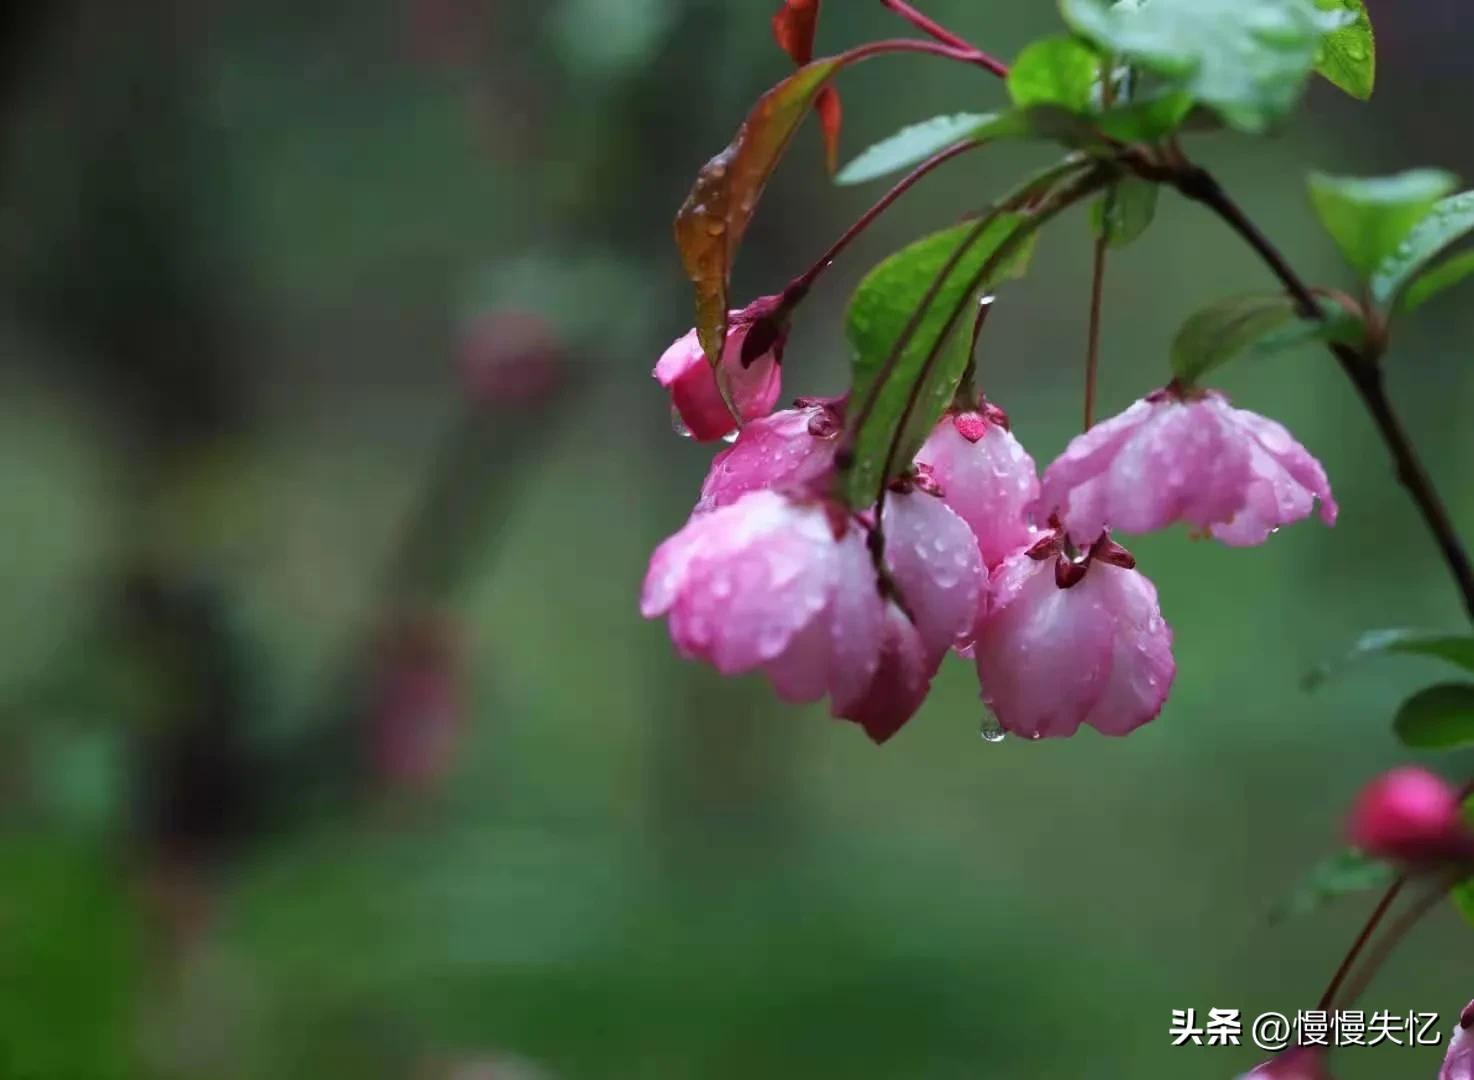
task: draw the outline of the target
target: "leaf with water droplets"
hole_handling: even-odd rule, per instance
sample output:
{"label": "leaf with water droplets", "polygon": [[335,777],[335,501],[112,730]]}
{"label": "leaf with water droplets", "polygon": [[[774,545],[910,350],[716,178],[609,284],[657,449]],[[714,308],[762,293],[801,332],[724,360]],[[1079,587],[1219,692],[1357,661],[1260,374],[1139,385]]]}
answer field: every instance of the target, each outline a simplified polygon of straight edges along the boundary
{"label": "leaf with water droplets", "polygon": [[1372,94],[1375,81],[1375,42],[1369,15],[1362,0],[1316,0],[1317,6],[1326,11],[1348,10],[1354,14],[1355,20],[1329,33],[1322,42],[1316,61],[1316,71],[1333,84],[1355,98],[1366,101]]}
{"label": "leaf with water droplets", "polygon": [[[1025,214],[1001,213],[984,222],[969,222],[921,239],[884,261],[868,274],[854,294],[847,313],[847,335],[854,352],[846,438],[854,457],[846,477],[845,494],[852,507],[865,508],[873,504],[884,484],[905,469],[951,399],[968,359],[968,335],[955,332],[973,280],[993,262],[993,268],[977,281],[979,290],[1024,273],[1032,250],[1033,218]],[[900,353],[894,351],[932,285],[942,281]],[[899,438],[898,449],[886,470],[890,447]],[[914,390],[915,403],[908,418],[904,415]]]}
{"label": "leaf with water droplets", "polygon": [[720,356],[727,329],[729,275],[740,243],[765,185],[821,89],[845,61],[844,56],[814,61],[766,92],[749,113],[731,144],[704,166],[675,221],[675,234],[685,267],[696,293],[696,325],[703,350],[712,362]]}
{"label": "leaf with water droplets", "polygon": [[1474,250],[1450,258],[1415,279],[1406,289],[1398,306],[1400,311],[1410,312],[1421,306],[1429,300],[1474,275]]}
{"label": "leaf with water droplets", "polygon": [[1379,265],[1398,254],[1414,227],[1456,186],[1456,178],[1446,171],[1435,169],[1413,169],[1382,178],[1336,177],[1313,172],[1309,179],[1311,201],[1321,221],[1348,262],[1362,275],[1371,277],[1379,271]]}
{"label": "leaf with water droplets", "polygon": [[1180,328],[1171,348],[1172,372],[1177,379],[1190,385],[1214,369],[1238,358],[1264,358],[1311,342],[1334,341],[1355,342],[1362,334],[1360,321],[1337,305],[1325,304],[1325,320],[1301,318],[1294,302],[1285,293],[1255,293],[1226,298],[1192,315]]}
{"label": "leaf with water droplets", "polygon": [[1061,0],[1062,13],[1073,28],[1102,49],[1168,80],[1220,114],[1231,127],[1256,134],[1283,120],[1296,104],[1326,36],[1355,20],[1354,13],[1345,9],[1324,11],[1312,0],[1155,0],[1142,4],[1114,4],[1109,0]]}
{"label": "leaf with water droplets", "polygon": [[1370,278],[1372,297],[1381,305],[1391,306],[1411,280],[1450,246],[1474,231],[1474,190],[1442,198],[1417,223],[1395,249],[1382,260]]}
{"label": "leaf with water droplets", "polygon": [[1369,657],[1396,654],[1424,656],[1444,660],[1474,673],[1474,637],[1442,632],[1400,628],[1370,631],[1364,634],[1342,658],[1319,666],[1305,676],[1304,683],[1306,689],[1315,689],[1347,667]]}
{"label": "leaf with water droplets", "polygon": [[1395,870],[1388,864],[1371,858],[1354,849],[1347,849],[1325,859],[1310,870],[1298,885],[1271,910],[1269,917],[1273,923],[1288,917],[1310,914],[1338,898],[1388,886],[1395,876]]}

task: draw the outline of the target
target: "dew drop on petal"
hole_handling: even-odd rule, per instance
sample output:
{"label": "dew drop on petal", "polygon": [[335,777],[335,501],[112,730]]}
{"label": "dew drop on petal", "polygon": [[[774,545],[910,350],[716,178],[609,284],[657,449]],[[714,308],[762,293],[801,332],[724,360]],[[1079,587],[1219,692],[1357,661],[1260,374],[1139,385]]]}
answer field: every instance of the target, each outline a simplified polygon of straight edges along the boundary
{"label": "dew drop on petal", "polygon": [[679,436],[683,438],[692,438],[694,435],[683,419],[678,408],[671,406],[671,422],[673,431]]}
{"label": "dew drop on petal", "polygon": [[1006,739],[1007,734],[995,718],[989,713],[985,713],[982,719],[980,727],[980,736],[983,741],[992,744],[1002,743]]}

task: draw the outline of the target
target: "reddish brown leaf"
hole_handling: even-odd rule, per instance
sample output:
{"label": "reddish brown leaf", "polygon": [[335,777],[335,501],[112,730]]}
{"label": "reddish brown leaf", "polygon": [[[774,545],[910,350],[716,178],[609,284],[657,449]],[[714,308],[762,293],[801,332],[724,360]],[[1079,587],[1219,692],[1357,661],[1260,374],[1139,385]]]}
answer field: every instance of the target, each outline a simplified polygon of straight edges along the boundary
{"label": "reddish brown leaf", "polygon": [[852,57],[851,53],[810,63],[764,94],[747,116],[732,143],[704,166],[675,220],[675,236],[687,274],[695,286],[698,334],[705,353],[713,363],[720,357],[727,330],[728,280],[735,256],[761,193],[798,127],[830,77]]}
{"label": "reddish brown leaf", "polygon": [[821,0],[784,0],[783,7],[772,17],[772,29],[775,40],[800,67],[809,63],[813,60],[814,42]]}
{"label": "reddish brown leaf", "polygon": [[[821,0],[785,0],[783,7],[772,18],[773,35],[779,44],[797,64],[804,65],[812,60]],[[838,164],[841,109],[838,91],[827,86],[820,94],[815,105],[820,117],[824,140],[826,167],[831,174],[835,172]]]}
{"label": "reddish brown leaf", "polygon": [[837,171],[840,147],[839,142],[842,118],[842,109],[839,94],[833,86],[825,86],[815,101],[815,108],[819,116],[824,141],[826,168],[831,175]]}

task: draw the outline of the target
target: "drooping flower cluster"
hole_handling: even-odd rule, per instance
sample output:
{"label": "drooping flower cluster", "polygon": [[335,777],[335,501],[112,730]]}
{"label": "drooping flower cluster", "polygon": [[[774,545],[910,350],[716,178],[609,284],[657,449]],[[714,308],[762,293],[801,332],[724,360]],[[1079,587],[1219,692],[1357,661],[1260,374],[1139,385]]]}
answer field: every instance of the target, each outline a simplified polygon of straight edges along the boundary
{"label": "drooping flower cluster", "polygon": [[655,369],[686,429],[698,439],[737,438],[714,459],[689,522],[655,551],[644,585],[642,611],[648,617],[667,617],[677,650],[732,675],[762,670],[787,702],[829,700],[833,715],[858,723],[877,743],[890,737],[917,711],[949,650],[972,657],[986,703],[1002,730],[1029,738],[1067,737],[1086,724],[1107,735],[1125,735],[1159,715],[1174,679],[1173,633],[1161,615],[1156,589],[1110,532],[1143,532],[1181,522],[1232,545],[1256,544],[1321,503],[1322,518],[1333,524],[1336,508],[1322,467],[1279,424],[1230,405],[1220,393],[1168,386],[1076,438],[1040,479],[1034,462],[1013,434],[1004,410],[984,400],[957,403],[942,416],[906,471],[890,483],[878,506],[856,509],[843,502],[839,451],[847,439],[845,401],[801,398],[792,409],[773,412],[783,334],[774,330],[767,300],[731,315],[732,331],[715,369],[691,334],[674,344]]}

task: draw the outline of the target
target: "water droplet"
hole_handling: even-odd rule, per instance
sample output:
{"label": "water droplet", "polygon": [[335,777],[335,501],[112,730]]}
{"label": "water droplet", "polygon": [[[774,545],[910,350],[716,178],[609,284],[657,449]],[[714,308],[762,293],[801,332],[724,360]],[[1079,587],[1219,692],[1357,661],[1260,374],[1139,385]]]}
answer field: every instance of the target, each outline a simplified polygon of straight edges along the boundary
{"label": "water droplet", "polygon": [[982,719],[980,729],[980,736],[983,741],[993,744],[1002,743],[1008,735],[992,715],[985,713]]}
{"label": "water droplet", "polygon": [[670,411],[672,428],[677,435],[683,438],[692,438],[694,435],[683,419],[678,408],[672,406]]}
{"label": "water droplet", "polygon": [[723,435],[722,440],[724,443],[731,444],[736,442],[739,436],[739,431],[736,429],[733,430]]}
{"label": "water droplet", "polygon": [[721,236],[725,232],[726,228],[725,224],[720,221],[711,221],[706,227],[707,232],[710,236],[715,237]]}

